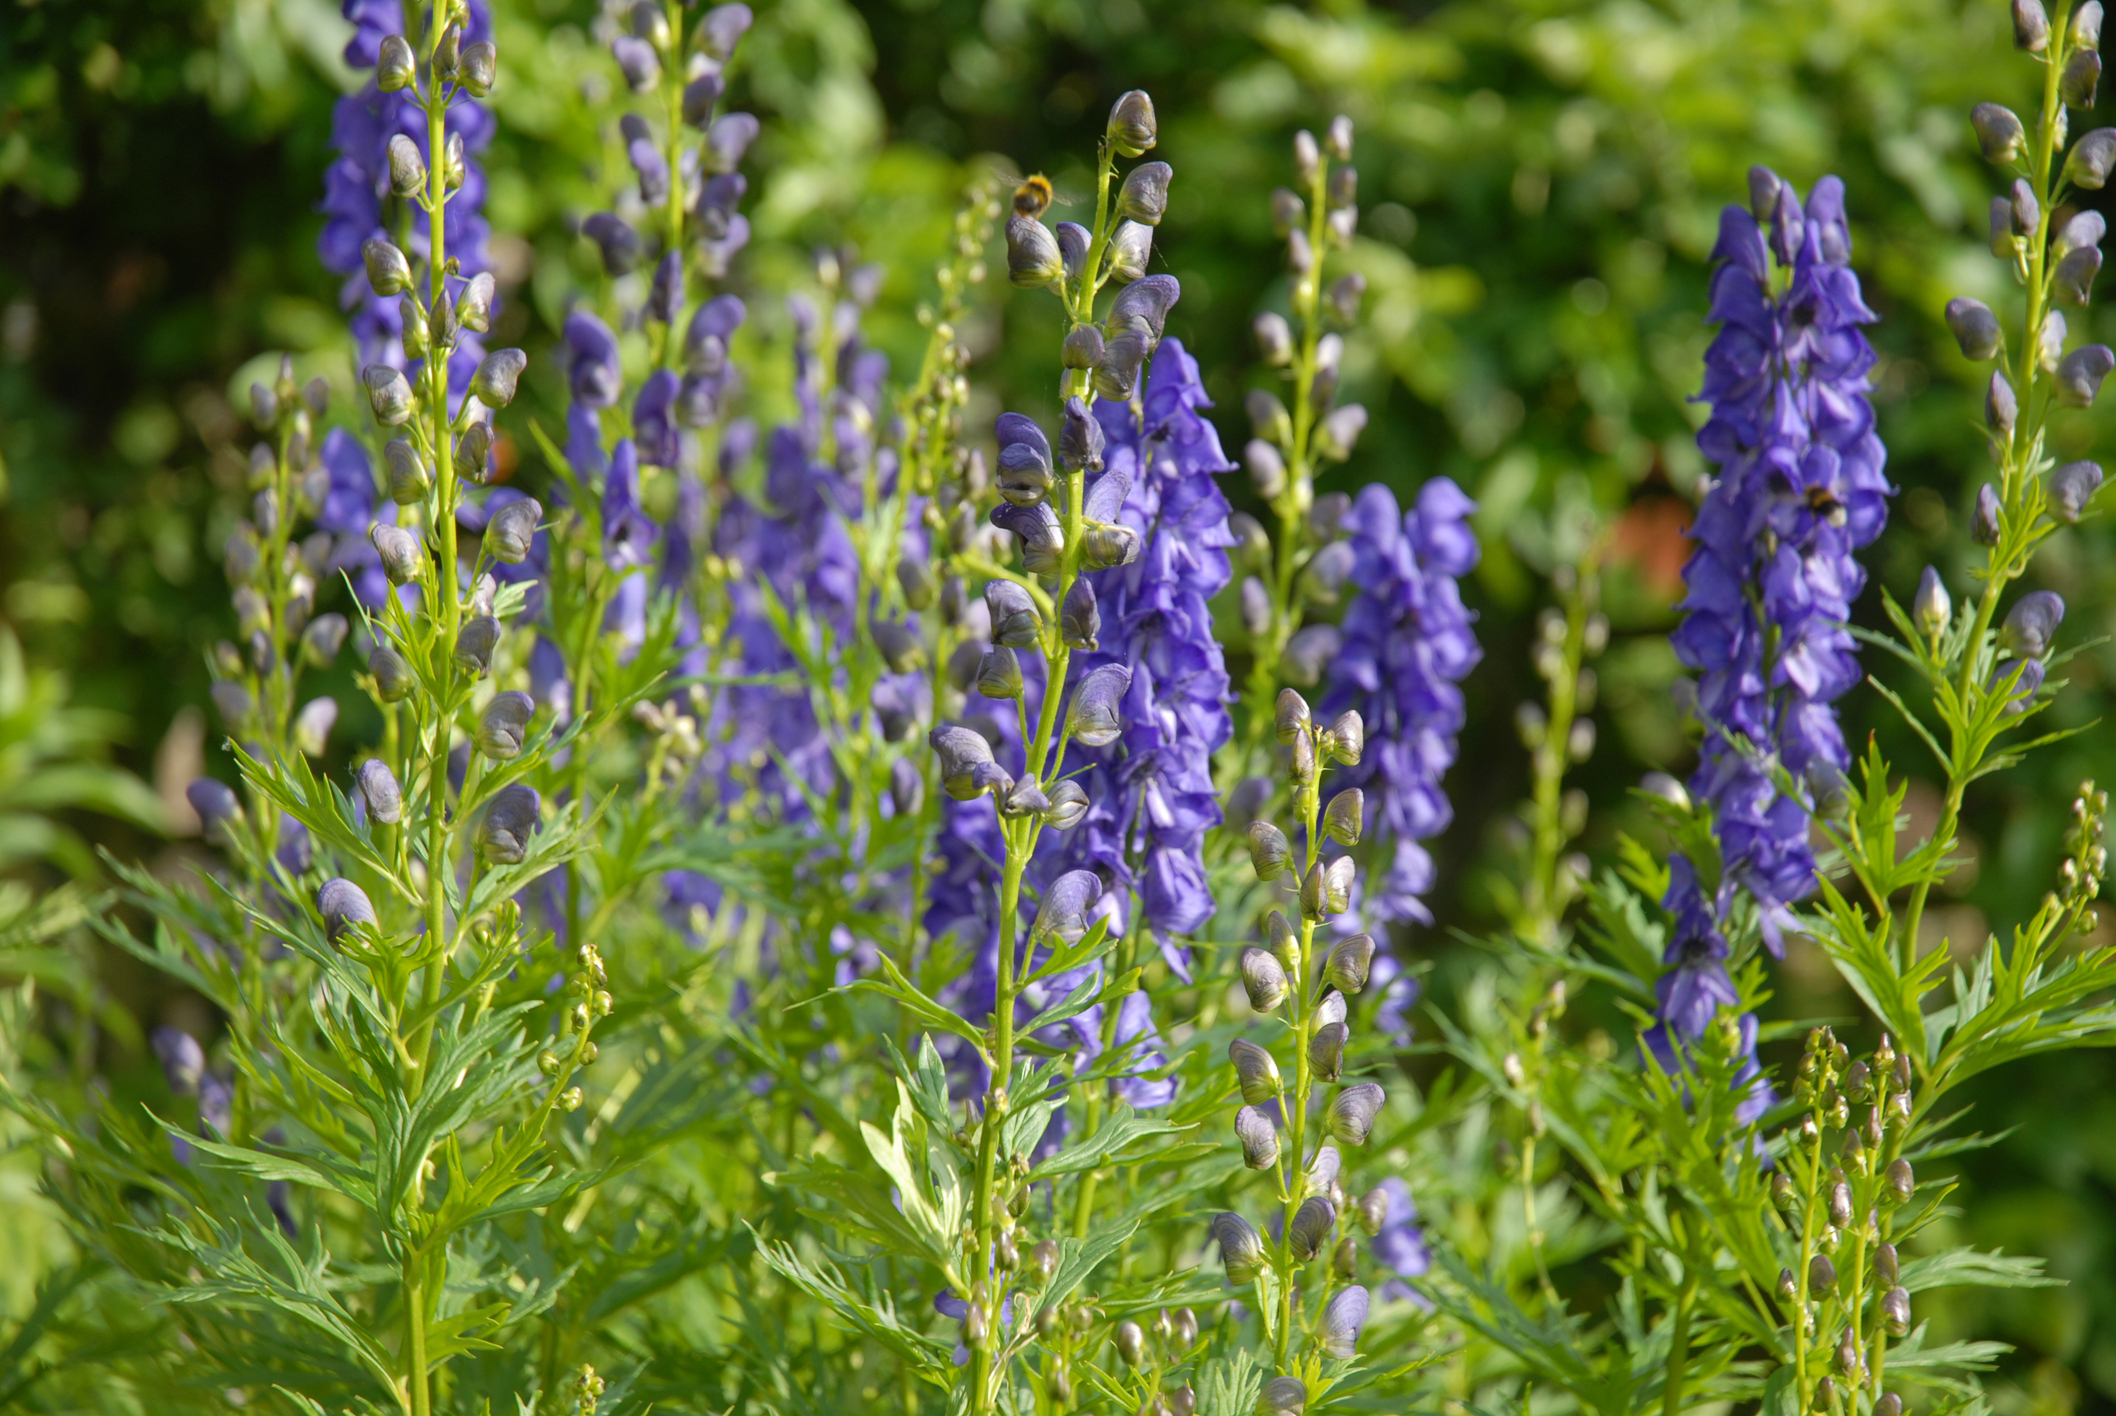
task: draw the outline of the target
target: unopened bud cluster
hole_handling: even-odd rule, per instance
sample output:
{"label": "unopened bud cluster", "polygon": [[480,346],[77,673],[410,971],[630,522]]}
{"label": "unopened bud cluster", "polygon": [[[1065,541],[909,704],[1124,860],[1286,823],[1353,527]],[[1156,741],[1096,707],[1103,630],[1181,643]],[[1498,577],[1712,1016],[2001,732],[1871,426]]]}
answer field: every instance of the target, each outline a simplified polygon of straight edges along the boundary
{"label": "unopened bud cluster", "polygon": [[1829,1375],[1820,1376],[1806,1396],[1817,1409],[1827,1409],[1837,1382],[1859,1387],[1866,1381],[1871,1354],[1860,1334],[1874,1342],[1908,1333],[1911,1317],[1909,1292],[1901,1285],[1899,1253],[1888,1239],[1891,1215],[1912,1200],[1918,1187],[1911,1163],[1901,1154],[1913,1119],[1916,1078],[1911,1058],[1884,1033],[1871,1056],[1856,1060],[1827,1026],[1810,1031],[1793,1088],[1794,1099],[1806,1112],[1793,1135],[1786,1162],[1771,1179],[1772,1198],[1786,1214],[1786,1226],[1801,1242],[1797,1261],[1781,1271],[1777,1292],[1791,1320],[1809,1337],[1834,1333]]}
{"label": "unopened bud cluster", "polygon": [[[1249,1283],[1268,1265],[1282,1284],[1296,1284],[1300,1270],[1320,1258],[1330,1261],[1328,1286],[1342,1284],[1327,1300],[1315,1328],[1315,1343],[1331,1356],[1352,1357],[1368,1312],[1369,1290],[1357,1285],[1357,1248],[1347,1239],[1332,1243],[1340,1216],[1355,1208],[1340,1178],[1342,1150],[1366,1145],[1386,1099],[1382,1088],[1369,1080],[1342,1084],[1311,1119],[1315,1084],[1342,1081],[1350,1037],[1348,998],[1366,988],[1376,948],[1372,936],[1358,932],[1325,944],[1317,939],[1318,927],[1347,910],[1357,867],[1348,850],[1360,840],[1365,806],[1359,788],[1344,788],[1322,805],[1324,776],[1331,764],[1356,765],[1364,750],[1364,726],[1357,712],[1347,712],[1325,727],[1314,722],[1306,699],[1289,687],[1277,699],[1277,738],[1287,748],[1292,801],[1302,838],[1298,843],[1270,820],[1254,819],[1248,829],[1252,865],[1259,882],[1281,882],[1300,921],[1297,927],[1281,909],[1267,913],[1264,944],[1243,949],[1238,965],[1251,1008],[1290,1032],[1289,1062],[1250,1037],[1229,1044],[1229,1056],[1242,1101],[1232,1127],[1247,1167],[1271,1174],[1283,1212],[1281,1242],[1271,1249],[1248,1219],[1232,1211],[1217,1216],[1212,1229],[1231,1283]],[[1388,1195],[1379,1189],[1358,1203],[1356,1217],[1372,1234],[1388,1215]],[[1342,849],[1326,860],[1325,839]]]}

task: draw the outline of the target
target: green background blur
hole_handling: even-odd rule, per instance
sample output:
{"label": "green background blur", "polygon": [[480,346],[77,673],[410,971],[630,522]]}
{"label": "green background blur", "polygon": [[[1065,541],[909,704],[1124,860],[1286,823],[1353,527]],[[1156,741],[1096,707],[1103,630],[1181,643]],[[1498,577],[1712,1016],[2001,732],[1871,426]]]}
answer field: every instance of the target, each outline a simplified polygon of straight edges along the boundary
{"label": "green background blur", "polygon": [[[2024,105],[2041,72],[2013,51],[2001,0],[1812,0],[1808,3],[1487,0],[1295,8],[1216,0],[758,0],[759,24],[738,58],[731,100],[766,117],[747,206],[758,233],[733,282],[744,291],[799,286],[815,245],[851,241],[892,273],[868,330],[907,367],[923,340],[913,318],[964,182],[982,173],[1048,172],[1063,202],[1092,200],[1088,162],[1109,101],[1130,86],[1153,93],[1175,182],[1155,261],[1184,284],[1170,327],[1200,358],[1229,450],[1246,441],[1240,394],[1265,380],[1245,331],[1252,315],[1287,298],[1264,199],[1288,175],[1290,134],[1344,111],[1356,121],[1367,315],[1347,354],[1347,388],[1375,417],[1338,486],[1452,475],[1478,499],[1487,557],[1469,589],[1484,643],[1441,861],[1440,926],[1412,943],[1439,962],[1439,993],[1477,956],[1448,932],[1485,928],[1526,766],[1510,718],[1535,685],[1526,653],[1544,573],[1606,530],[1614,645],[1601,666],[1600,751],[1579,775],[1598,803],[1589,852],[1608,852],[1627,789],[1648,766],[1686,773],[1691,751],[1667,689],[1677,671],[1666,645],[1694,486],[1706,264],[1720,204],[1744,199],[1748,164],[1767,162],[1804,189],[1826,171],[1847,181],[1858,269],[1880,321],[1875,396],[1900,495],[1858,614],[1876,622],[1879,585],[1905,599],[1928,560],[1966,588],[1966,510],[1985,468],[1975,378],[1937,318],[1950,295],[2012,296],[1979,234],[1995,175],[1977,160],[1965,114],[1981,98]],[[205,650],[233,628],[218,548],[244,506],[241,390],[283,351],[351,391],[335,285],[313,254],[345,25],[327,0],[8,0],[0,26],[0,615],[39,665],[118,723],[116,756],[173,804],[197,769],[223,771],[207,718]],[[1982,1245],[2044,1255],[2068,1287],[1929,1304],[1938,1327],[2018,1345],[1990,1389],[2002,1413],[2116,1409],[2116,1066],[2094,1054],[2049,1059],[1986,1079],[1980,1121],[2010,1136],[1966,1161],[1959,1232]],[[604,16],[583,0],[498,0],[501,77],[489,207],[507,310],[494,335],[532,351],[531,396],[509,416],[552,424],[561,388],[542,359],[568,294],[599,277],[569,225],[621,180]],[[1972,795],[1972,856],[1933,922],[1958,948],[2024,914],[2047,887],[2070,792],[2082,776],[2116,779],[2116,740],[2100,725]],[[1052,302],[999,288],[974,316],[981,412],[1051,409]],[[2034,574],[2069,600],[2068,641],[2093,641],[2116,627],[2111,529],[2098,525],[2056,537]],[[1928,823],[1938,803],[1914,744],[1868,691],[1846,705],[1853,741],[1878,731]],[[19,1158],[0,1166],[0,1252],[45,1253],[53,1242]],[[1781,1019],[1854,1016],[1818,955],[1795,948],[1774,1010]],[[780,405],[787,345],[778,301],[757,298],[747,363],[760,416]],[[2060,721],[2097,723],[2116,694],[2116,652],[2097,644],[2072,661]],[[138,825],[77,811],[62,817],[83,839],[132,858],[186,849]],[[116,1006],[150,1025],[181,1003],[106,960],[102,986]],[[2060,420],[2061,457],[2110,448],[2116,418]],[[47,886],[93,863],[64,851],[17,873]],[[35,1262],[0,1274],[0,1320],[25,1301]],[[2073,320],[2116,342],[2116,319],[2096,310]],[[107,1066],[141,1065],[114,1031]],[[513,473],[539,485],[533,453]]]}

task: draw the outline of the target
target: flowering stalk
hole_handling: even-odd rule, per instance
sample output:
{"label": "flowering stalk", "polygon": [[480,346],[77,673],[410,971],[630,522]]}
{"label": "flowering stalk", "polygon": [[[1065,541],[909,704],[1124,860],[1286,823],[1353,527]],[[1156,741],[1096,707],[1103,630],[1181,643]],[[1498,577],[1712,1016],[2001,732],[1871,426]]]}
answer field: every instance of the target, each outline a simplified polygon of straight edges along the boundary
{"label": "flowering stalk", "polygon": [[[2004,659],[2008,636],[1991,636],[2006,586],[2023,575],[2044,537],[2081,516],[2103,481],[2099,465],[2074,461],[2050,473],[2044,446],[2048,419],[2055,406],[2090,406],[2116,359],[2105,345],[2088,344],[2065,353],[2066,322],[2056,303],[2087,305],[2100,258],[2104,219],[2089,210],[2057,224],[2071,189],[2100,190],[2116,157],[2116,129],[2098,128],[2076,140],[2060,171],[2068,124],[2067,105],[2091,106],[2092,82],[2080,93],[2071,76],[2089,63],[2097,76],[2101,6],[2059,3],[2053,22],[2030,0],[2021,44],[2045,69],[2034,134],[2026,135],[2018,118],[1996,103],[1978,104],[1971,120],[1986,159],[2021,175],[1991,205],[1991,248],[2024,286],[2022,324],[2010,342],[1997,316],[1975,299],[1950,301],[1946,316],[1966,358],[1995,361],[1984,410],[1999,481],[1979,491],[1972,534],[1985,549],[1983,564],[1971,573],[1982,585],[1964,633],[1945,611],[1943,587],[1906,637],[1921,644],[1948,744],[1935,748],[1948,781],[1932,842],[1942,854],[1953,849],[1964,792],[1977,775],[2016,699],[2034,700],[2044,676],[2041,651]],[[1920,949],[1919,930],[1934,874],[1915,883],[1897,935],[1897,962],[1907,968]]]}
{"label": "flowering stalk", "polygon": [[1304,192],[1279,188],[1270,196],[1274,229],[1287,246],[1294,328],[1275,311],[1257,315],[1253,328],[1265,361],[1291,382],[1292,408],[1264,389],[1251,393],[1247,407],[1256,432],[1243,459],[1278,523],[1261,573],[1244,582],[1241,606],[1252,639],[1246,759],[1254,771],[1267,748],[1265,708],[1281,681],[1312,689],[1332,652],[1326,631],[1309,637],[1319,642],[1288,659],[1288,649],[1302,630],[1304,600],[1334,601],[1344,568],[1319,563],[1305,588],[1297,580],[1327,546],[1346,504],[1341,494],[1318,503],[1313,485],[1320,461],[1345,461],[1368,419],[1363,406],[1335,404],[1344,339],[1325,330],[1328,316],[1347,329],[1356,323],[1366,286],[1365,276],[1351,271],[1324,288],[1321,275],[1329,251],[1350,249],[1358,218],[1351,120],[1342,114],[1332,120],[1322,144],[1303,129],[1293,143],[1296,177]]}
{"label": "flowering stalk", "polygon": [[[1098,150],[1098,197],[1094,230],[1064,223],[1055,237],[1038,219],[1050,204],[1049,182],[1033,177],[1017,191],[1007,234],[1010,279],[1019,287],[1054,286],[1067,314],[1062,391],[1067,401],[1056,469],[1043,432],[1013,414],[1001,420],[1000,506],[991,519],[1017,537],[1025,573],[1005,572],[985,588],[994,619],[989,695],[1017,698],[1023,770],[1018,780],[992,760],[989,743],[964,728],[936,728],[933,737],[943,783],[958,801],[993,795],[1004,849],[998,885],[997,954],[986,1061],[993,1074],[979,1125],[969,1270],[974,1276],[972,1300],[997,1313],[1003,1278],[993,1242],[993,1206],[1001,1131],[1013,1102],[1016,1002],[1023,983],[1019,922],[1024,879],[1045,823],[1079,818],[1064,796],[1051,794],[1071,740],[1095,747],[1115,740],[1129,669],[1104,665],[1077,685],[1068,680],[1074,641],[1067,614],[1082,574],[1136,559],[1139,535],[1116,520],[1127,483],[1104,471],[1105,434],[1090,410],[1096,396],[1130,399],[1178,292],[1170,277],[1140,278],[1151,229],[1165,210],[1170,168],[1151,162],[1132,171],[1112,200],[1117,160],[1151,150],[1158,134],[1150,98],[1136,91],[1117,100]],[[1047,886],[1030,942],[1092,901],[1070,898],[1096,877],[1074,871]],[[972,1348],[969,1402],[980,1413],[998,1401],[990,1333]],[[1032,723],[1015,655],[1015,645],[1040,650],[1045,683]],[[1133,283],[1113,302],[1105,326],[1093,324],[1096,295],[1119,272]],[[1054,469],[1064,475],[1063,506],[1053,510]],[[1100,472],[1094,505],[1089,500],[1088,474]],[[1110,1008],[1121,995],[1106,989],[1101,1004]],[[1050,576],[1056,590],[1046,593],[1037,578]]]}
{"label": "flowering stalk", "polygon": [[[1267,1015],[1286,1003],[1293,1078],[1289,1089],[1273,1052],[1244,1038],[1229,1045],[1244,1104],[1235,1121],[1246,1165],[1271,1173],[1279,1209],[1277,1241],[1267,1250],[1254,1228],[1237,1213],[1220,1214],[1213,1226],[1231,1282],[1254,1282],[1279,1373],[1292,1375],[1297,1353],[1296,1303],[1308,1265],[1327,1256],[1330,1266],[1321,1308],[1311,1317],[1312,1340],[1322,1353],[1352,1357],[1370,1300],[1366,1288],[1348,1283],[1357,1271],[1356,1251],[1348,1238],[1331,1251],[1329,1236],[1348,1203],[1340,1180],[1340,1146],[1364,1146],[1386,1098],[1375,1082],[1348,1083],[1332,1099],[1322,1125],[1310,1128],[1315,1085],[1340,1080],[1350,1039],[1346,997],[1365,988],[1376,950],[1373,938],[1359,933],[1323,949],[1317,942],[1317,927],[1348,908],[1357,867],[1349,854],[1324,855],[1325,838],[1348,850],[1359,842],[1363,817],[1362,793],[1350,787],[1323,803],[1324,775],[1332,764],[1358,764],[1366,743],[1360,714],[1348,710],[1325,728],[1312,721],[1307,703],[1293,688],[1281,690],[1275,716],[1277,736],[1290,750],[1291,805],[1301,842],[1297,862],[1293,842],[1275,825],[1260,819],[1249,828],[1252,865],[1263,883],[1286,877],[1298,900],[1298,929],[1275,910],[1266,921],[1268,947],[1244,950],[1240,970],[1253,1008]],[[1388,1196],[1379,1192],[1361,1201],[1360,1218],[1372,1235],[1387,1218]]]}

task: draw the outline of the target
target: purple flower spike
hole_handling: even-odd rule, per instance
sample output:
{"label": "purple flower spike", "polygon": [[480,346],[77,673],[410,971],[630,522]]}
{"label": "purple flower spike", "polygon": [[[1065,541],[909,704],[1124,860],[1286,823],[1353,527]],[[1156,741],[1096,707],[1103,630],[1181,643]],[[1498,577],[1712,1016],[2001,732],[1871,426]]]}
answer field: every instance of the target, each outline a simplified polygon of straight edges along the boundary
{"label": "purple flower spike", "polygon": [[1433,882],[1433,862],[1420,842],[1446,829],[1453,812],[1440,780],[1454,760],[1465,709],[1459,682],[1481,659],[1470,612],[1461,603],[1458,579],[1475,567],[1481,551],[1467,519],[1476,507],[1454,482],[1442,476],[1425,483],[1412,510],[1402,513],[1389,489],[1376,483],[1362,490],[1345,519],[1354,558],[1349,582],[1360,588],[1344,616],[1342,645],[1329,663],[1320,712],[1331,717],[1352,709],[1360,714],[1367,740],[1359,762],[1344,769],[1342,782],[1363,787],[1377,860],[1388,862],[1366,882],[1362,902],[1375,921],[1432,920],[1421,898]]}
{"label": "purple flower spike", "polygon": [[[1818,183],[1802,212],[1790,186],[1779,182],[1770,219],[1780,277],[1774,282],[1763,256],[1764,230],[1748,212],[1732,206],[1723,213],[1709,317],[1721,326],[1708,352],[1702,398],[1713,406],[1698,446],[1719,469],[1692,530],[1698,545],[1685,569],[1685,620],[1673,639],[1679,658],[1698,673],[1698,711],[1707,733],[1691,793],[1712,805],[1724,866],[1716,912],[1723,914],[1734,889],[1748,889],[1763,913],[1765,941],[1778,952],[1787,906],[1813,890],[1815,865],[1808,844],[1810,801],[1781,795],[1771,769],[1774,759],[1796,783],[1840,779],[1850,763],[1832,703],[1860,678],[1855,649],[1845,625],[1865,575],[1853,554],[1877,538],[1886,518],[1885,450],[1875,434],[1866,376],[1876,357],[1858,327],[1874,320],[1851,270],[1841,182],[1829,176]],[[1673,991],[1685,1010],[1701,1007],[1702,994],[1687,985]]]}

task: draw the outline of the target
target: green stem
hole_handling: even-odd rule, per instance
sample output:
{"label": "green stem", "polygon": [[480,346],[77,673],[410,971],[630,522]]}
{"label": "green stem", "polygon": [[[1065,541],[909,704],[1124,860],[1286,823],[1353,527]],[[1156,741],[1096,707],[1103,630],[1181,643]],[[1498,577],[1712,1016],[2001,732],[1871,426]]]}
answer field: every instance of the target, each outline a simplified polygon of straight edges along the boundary
{"label": "green stem", "polygon": [[1687,1245],[1683,1256],[1684,1280],[1677,1299],[1668,1363],[1664,1379],[1663,1416],[1678,1416],[1684,1408],[1684,1380],[1689,1353],[1692,1310],[1697,1284],[1695,1258]]}
{"label": "green stem", "polygon": [[426,1320],[426,1302],[423,1282],[418,1272],[422,1260],[415,1252],[405,1263],[404,1278],[410,1357],[410,1416],[431,1416]]}

